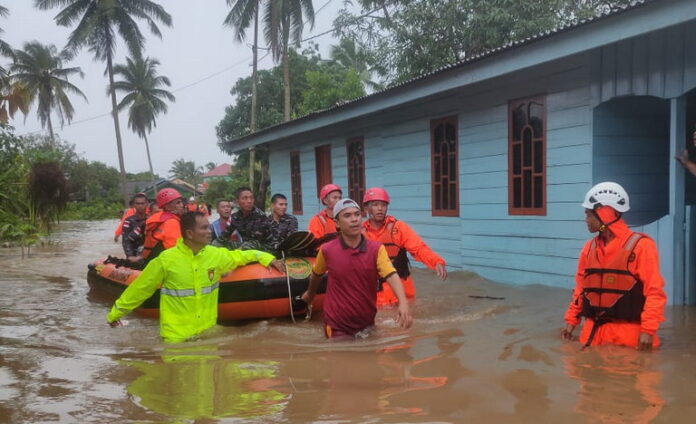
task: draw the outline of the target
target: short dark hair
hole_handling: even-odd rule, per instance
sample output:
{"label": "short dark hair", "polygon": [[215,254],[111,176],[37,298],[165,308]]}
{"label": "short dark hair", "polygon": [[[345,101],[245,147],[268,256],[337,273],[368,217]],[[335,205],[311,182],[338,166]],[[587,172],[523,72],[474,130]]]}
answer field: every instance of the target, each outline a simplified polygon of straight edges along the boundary
{"label": "short dark hair", "polygon": [[136,193],[131,200],[131,204],[132,203],[138,198],[144,198],[149,204],[149,200],[146,194],[142,193]]}
{"label": "short dark hair", "polygon": [[235,191],[235,196],[238,200],[243,192],[248,191],[253,193],[252,189],[249,187],[244,186],[239,188]]}
{"label": "short dark hair", "polygon": [[219,208],[220,203],[223,202],[230,202],[230,200],[225,199],[221,199],[216,202],[216,207]]}
{"label": "short dark hair", "polygon": [[271,199],[271,203],[275,203],[278,199],[282,199],[287,201],[287,197],[284,195],[280,193],[277,193],[273,195]]}
{"label": "short dark hair", "polygon": [[185,212],[180,218],[180,226],[181,236],[185,237],[186,230],[195,230],[196,222],[198,217],[206,217],[203,213],[199,211],[194,211],[190,212]]}

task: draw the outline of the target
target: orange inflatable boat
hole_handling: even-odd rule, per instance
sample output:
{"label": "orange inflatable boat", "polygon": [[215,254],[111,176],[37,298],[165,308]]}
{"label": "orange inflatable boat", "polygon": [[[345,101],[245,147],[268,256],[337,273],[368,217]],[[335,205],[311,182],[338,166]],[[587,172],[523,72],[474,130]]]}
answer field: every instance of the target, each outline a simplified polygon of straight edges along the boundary
{"label": "orange inflatable boat", "polygon": [[[281,273],[274,269],[270,270],[258,264],[252,264],[240,267],[226,275],[220,280],[219,295],[218,320],[222,321],[280,317],[291,316],[291,303],[295,317],[304,313],[306,305],[301,301],[296,300],[307,289],[315,257],[290,257],[285,259],[288,274]],[[88,283],[91,289],[115,300],[138,275],[141,271],[119,265],[119,260],[100,260],[88,266]],[[159,290],[139,307],[137,312],[144,316],[157,317],[159,313]],[[313,303],[314,312],[320,310],[322,305],[327,281],[323,280]],[[288,289],[288,275],[290,288]]]}

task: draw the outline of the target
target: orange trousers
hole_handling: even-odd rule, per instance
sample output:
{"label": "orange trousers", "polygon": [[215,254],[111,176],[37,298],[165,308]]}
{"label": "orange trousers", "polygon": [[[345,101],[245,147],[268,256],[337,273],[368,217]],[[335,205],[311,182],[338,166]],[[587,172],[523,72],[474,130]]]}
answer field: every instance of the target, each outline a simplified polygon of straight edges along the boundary
{"label": "orange trousers", "polygon": [[[377,307],[386,306],[398,303],[398,300],[391,287],[386,281],[382,286],[382,290],[377,293]],[[411,299],[415,298],[416,292],[415,286],[411,277],[409,276],[401,279],[407,299]]]}
{"label": "orange trousers", "polygon": [[[640,334],[640,324],[627,322],[611,322],[601,325],[597,330],[592,341],[591,346],[596,346],[604,344],[611,344],[632,347],[637,347]],[[579,336],[579,340],[583,345],[586,344],[595,323],[590,319],[586,319]],[[653,335],[653,348],[657,348],[660,343],[657,335]]]}

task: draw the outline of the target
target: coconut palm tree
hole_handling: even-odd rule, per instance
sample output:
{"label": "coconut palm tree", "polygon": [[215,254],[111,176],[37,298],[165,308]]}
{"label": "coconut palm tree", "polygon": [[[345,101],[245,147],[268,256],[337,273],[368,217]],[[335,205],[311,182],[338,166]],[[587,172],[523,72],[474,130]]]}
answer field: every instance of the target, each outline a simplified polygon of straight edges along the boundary
{"label": "coconut palm tree", "polygon": [[150,0],[35,0],[35,5],[43,10],[59,7],[63,8],[55,17],[56,24],[63,26],[76,25],[68,40],[67,47],[73,53],[86,46],[94,54],[95,60],[105,61],[108,76],[117,146],[121,178],[121,187],[124,204],[128,204],[128,194],[126,186],[126,176],[113,76],[113,60],[118,36],[122,37],[132,57],[141,56],[145,38],[135,19],[145,21],[152,34],[161,38],[161,34],[157,22],[171,27],[172,19],[162,6]]}
{"label": "coconut palm tree", "polygon": [[266,4],[264,15],[265,31],[265,37],[275,61],[282,60],[284,76],[284,121],[289,121],[291,109],[290,101],[289,48],[291,44],[298,47],[300,43],[305,19],[313,28],[314,22],[314,8],[311,0],[269,0]]}
{"label": "coconut palm tree", "polygon": [[124,78],[114,83],[114,90],[126,94],[117,106],[119,111],[129,108],[129,117],[128,124],[131,130],[145,141],[147,155],[153,187],[155,183],[147,134],[151,132],[153,126],[156,127],[156,118],[161,113],[166,113],[168,107],[166,101],[174,102],[175,98],[170,92],[160,87],[172,85],[166,76],[158,75],[157,68],[160,64],[157,59],[137,57],[135,59],[127,58],[125,65],[121,64],[114,65],[114,74]]}
{"label": "coconut palm tree", "polygon": [[364,52],[358,47],[353,39],[344,38],[340,40],[339,45],[332,45],[330,53],[331,59],[346,69],[353,69],[357,72],[364,87],[371,89],[369,90],[377,91],[383,89],[383,86],[377,83],[372,80],[372,73],[368,67]]}
{"label": "coconut palm tree", "polygon": [[15,51],[15,60],[11,67],[11,80],[21,85],[26,89],[30,106],[37,101],[37,114],[42,127],[48,128],[51,140],[55,143],[55,136],[51,116],[52,112],[57,112],[61,125],[66,121],[70,122],[74,114],[74,109],[67,94],[74,94],[88,100],[81,90],[67,80],[70,76],[75,75],[82,77],[83,73],[79,67],[63,67],[64,62],[70,61],[70,54],[65,51],[58,52],[55,45],[44,45],[36,41],[24,43],[23,49]]}
{"label": "coconut palm tree", "polygon": [[[257,130],[257,85],[258,75],[257,71],[258,65],[258,35],[259,9],[261,4],[261,0],[227,0],[227,4],[232,8],[223,22],[223,25],[231,27],[234,31],[236,41],[243,42],[246,36],[246,32],[249,28],[253,19],[254,31],[254,39],[252,49],[252,92],[250,122],[250,132],[253,133]],[[255,150],[250,148],[249,179],[250,187],[254,188],[254,174]]]}
{"label": "coconut palm tree", "polygon": [[[13,57],[13,50],[8,43],[1,39],[0,40],[0,55],[8,57]],[[9,11],[5,6],[0,5],[0,17],[5,17],[9,15]],[[0,29],[0,34],[4,33],[1,27]],[[5,70],[0,67],[0,69]]]}
{"label": "coconut palm tree", "polygon": [[291,45],[299,47],[305,20],[310,23],[310,27],[314,27],[314,7],[311,0],[269,0],[266,4],[266,8],[263,19],[265,24],[265,34],[268,45],[275,61],[282,60],[283,64],[283,85],[285,101],[283,109],[283,120],[290,121],[290,57],[287,52]]}

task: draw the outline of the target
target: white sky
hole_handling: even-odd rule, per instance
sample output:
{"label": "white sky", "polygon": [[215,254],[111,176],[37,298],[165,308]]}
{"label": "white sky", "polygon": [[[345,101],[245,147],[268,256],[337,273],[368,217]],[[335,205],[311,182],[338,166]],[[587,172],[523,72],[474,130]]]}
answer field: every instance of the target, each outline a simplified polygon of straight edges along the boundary
{"label": "white sky", "polygon": [[[147,36],[145,55],[156,58],[160,61],[159,73],[170,78],[176,102],[169,105],[168,114],[160,116],[149,138],[154,170],[162,176],[168,176],[171,163],[178,158],[193,160],[197,164],[231,162],[231,157],[218,150],[215,127],[224,115],[224,108],[235,101],[229,92],[237,79],[251,74],[251,49],[248,45],[234,42],[232,30],[222,26],[222,22],[228,11],[226,0],[156,0],[172,15],[173,25],[170,29],[161,25],[162,40],[150,34],[146,25],[140,22],[140,28]],[[113,121],[110,115],[110,97],[106,96],[107,78],[104,74],[105,64],[94,60],[85,48],[68,66],[79,66],[85,74],[84,79],[74,78],[70,80],[84,92],[88,99],[88,104],[78,97],[72,97],[75,113],[72,123],[61,129],[56,116],[53,120],[55,131],[63,139],[75,144],[77,149],[86,159],[103,162],[118,169],[118,161]],[[2,38],[17,50],[27,41],[37,40],[45,44],[53,43],[61,50],[73,28],[58,27],[53,19],[60,9],[41,11],[33,7],[34,0],[5,0],[0,3],[9,9],[11,15],[0,19],[0,26],[4,31]],[[126,171],[135,173],[148,170],[145,143],[127,128],[127,111],[120,115]],[[331,29],[334,17],[343,5],[343,0],[314,0],[315,12],[327,4],[317,15],[313,30],[305,29],[303,38]],[[35,104],[26,120],[20,113],[11,123],[19,135],[44,131],[35,119]],[[319,43],[322,57],[328,57],[329,46],[338,42],[328,34],[311,41]],[[122,43],[117,48],[116,64],[124,62],[126,50]],[[269,55],[258,65],[262,69],[274,66]],[[214,74],[215,75],[196,85],[185,87]],[[250,31],[246,41],[254,39]]]}

